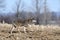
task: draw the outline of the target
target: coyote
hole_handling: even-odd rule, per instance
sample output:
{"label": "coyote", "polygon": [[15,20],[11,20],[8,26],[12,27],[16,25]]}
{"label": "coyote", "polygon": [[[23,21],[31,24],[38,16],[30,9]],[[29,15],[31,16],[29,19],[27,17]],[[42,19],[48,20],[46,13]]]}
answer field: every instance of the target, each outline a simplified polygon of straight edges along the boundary
{"label": "coyote", "polygon": [[24,25],[22,26],[29,24],[31,24],[33,19],[34,18],[30,18],[25,20],[18,19],[13,22],[17,25]]}

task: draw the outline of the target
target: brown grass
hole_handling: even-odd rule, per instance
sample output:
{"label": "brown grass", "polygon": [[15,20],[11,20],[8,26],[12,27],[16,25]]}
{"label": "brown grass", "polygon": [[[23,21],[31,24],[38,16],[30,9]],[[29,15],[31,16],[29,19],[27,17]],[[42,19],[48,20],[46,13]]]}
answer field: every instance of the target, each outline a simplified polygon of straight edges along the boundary
{"label": "brown grass", "polygon": [[[21,26],[20,26],[14,29],[12,34],[9,33],[9,32],[11,29],[13,25],[11,24],[0,24],[0,40],[60,40],[60,27],[57,25],[46,25],[48,26],[41,25],[37,25],[31,24],[30,26],[30,23],[27,27]],[[6,31],[6,32],[5,33],[5,31]]]}

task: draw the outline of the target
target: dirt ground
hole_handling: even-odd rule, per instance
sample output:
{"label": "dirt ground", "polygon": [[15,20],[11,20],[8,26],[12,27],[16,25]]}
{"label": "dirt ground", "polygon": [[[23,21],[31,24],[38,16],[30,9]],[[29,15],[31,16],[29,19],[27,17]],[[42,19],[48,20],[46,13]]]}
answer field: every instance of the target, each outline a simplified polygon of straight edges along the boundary
{"label": "dirt ground", "polygon": [[57,25],[46,25],[48,26],[41,25],[35,25],[31,24],[33,25],[28,25],[27,27],[21,26],[20,28],[20,26],[16,28],[13,28],[15,29],[11,32],[13,33],[10,33],[13,27],[11,27],[11,24],[0,24],[0,40],[60,40],[60,27]]}

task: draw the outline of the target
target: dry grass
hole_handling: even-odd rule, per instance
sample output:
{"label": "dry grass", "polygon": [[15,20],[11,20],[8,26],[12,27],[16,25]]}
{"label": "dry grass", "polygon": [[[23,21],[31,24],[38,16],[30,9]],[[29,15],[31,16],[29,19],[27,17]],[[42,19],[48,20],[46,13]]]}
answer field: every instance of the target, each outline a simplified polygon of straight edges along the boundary
{"label": "dry grass", "polygon": [[[9,31],[11,31],[13,25],[11,24],[1,24],[0,22],[0,40],[60,40],[60,27],[57,25],[46,25],[48,26],[41,25],[37,25],[31,24],[30,26],[30,23],[27,27],[21,26],[20,26],[14,29],[12,34],[9,33]],[[5,31],[6,31],[6,32],[5,33]]]}

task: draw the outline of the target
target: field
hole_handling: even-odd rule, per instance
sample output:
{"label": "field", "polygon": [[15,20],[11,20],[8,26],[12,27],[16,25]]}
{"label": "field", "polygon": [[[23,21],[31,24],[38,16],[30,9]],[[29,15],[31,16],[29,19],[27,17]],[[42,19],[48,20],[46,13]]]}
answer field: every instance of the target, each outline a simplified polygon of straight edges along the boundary
{"label": "field", "polygon": [[60,27],[57,25],[45,25],[47,26],[43,25],[36,25],[32,24],[30,25],[29,23],[29,25],[25,27],[26,26],[17,26],[15,29],[12,24],[1,24],[0,22],[0,40],[60,40]]}

